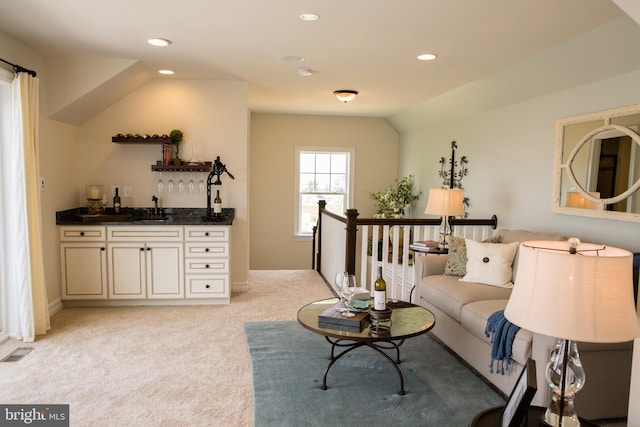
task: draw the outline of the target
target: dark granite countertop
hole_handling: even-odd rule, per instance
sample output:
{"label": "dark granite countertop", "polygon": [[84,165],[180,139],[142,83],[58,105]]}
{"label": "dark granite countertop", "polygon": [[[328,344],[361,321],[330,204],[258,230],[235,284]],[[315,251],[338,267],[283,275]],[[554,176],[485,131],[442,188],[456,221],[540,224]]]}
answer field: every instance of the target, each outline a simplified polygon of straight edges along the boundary
{"label": "dark granite countertop", "polygon": [[223,208],[221,217],[208,218],[206,208],[160,208],[156,215],[153,208],[123,208],[120,214],[114,214],[110,207],[102,215],[89,215],[85,206],[56,212],[56,225],[63,225],[232,225],[235,213],[235,208]]}

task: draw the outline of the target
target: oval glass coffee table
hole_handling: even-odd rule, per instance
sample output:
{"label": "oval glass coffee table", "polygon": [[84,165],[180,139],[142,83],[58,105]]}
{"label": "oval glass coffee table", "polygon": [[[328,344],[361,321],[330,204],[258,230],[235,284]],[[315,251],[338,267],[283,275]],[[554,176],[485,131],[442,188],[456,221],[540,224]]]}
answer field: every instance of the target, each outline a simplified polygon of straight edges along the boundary
{"label": "oval glass coffee table", "polygon": [[[374,350],[391,363],[400,378],[400,394],[405,395],[403,374],[398,365],[400,361],[400,347],[406,339],[425,334],[435,326],[435,317],[430,311],[420,306],[405,302],[389,302],[388,307],[392,308],[391,320],[388,324],[388,330],[385,329],[383,333],[372,333],[370,324],[365,325],[361,331],[357,332],[346,331],[319,326],[318,316],[338,302],[338,298],[331,298],[310,303],[302,307],[298,312],[297,318],[300,324],[307,329],[324,337],[331,345],[330,360],[323,377],[322,389],[327,390],[327,376],[331,368],[337,360],[359,347],[366,346]],[[389,356],[384,350],[395,350],[395,359]],[[336,355],[337,347],[343,350]]]}

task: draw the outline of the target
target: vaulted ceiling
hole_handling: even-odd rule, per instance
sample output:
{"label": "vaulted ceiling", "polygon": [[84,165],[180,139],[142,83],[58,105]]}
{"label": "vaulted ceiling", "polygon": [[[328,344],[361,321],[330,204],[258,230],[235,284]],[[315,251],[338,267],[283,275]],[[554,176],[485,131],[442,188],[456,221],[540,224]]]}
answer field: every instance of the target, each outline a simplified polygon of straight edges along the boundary
{"label": "vaulted ceiling", "polygon": [[[405,0],[394,2],[386,0],[236,0],[166,0],[142,1],[120,0],[85,1],[69,0],[21,0],[0,2],[0,30],[43,54],[54,72],[90,61],[119,70],[120,76],[101,89],[103,104],[109,102],[109,95],[129,91],[151,78],[239,80],[249,83],[249,106],[252,111],[321,114],[340,114],[387,117],[463,85],[486,77],[536,54],[625,15],[611,0]],[[337,89],[359,90],[358,98],[347,104],[338,102],[331,92]],[[149,45],[146,40],[153,37],[169,39],[173,43],[162,48]],[[418,61],[417,54],[434,53],[438,59],[431,61]],[[310,22],[299,18],[304,13],[316,14],[320,19]],[[175,70],[174,76],[161,76],[156,73],[161,68]],[[311,76],[300,76],[299,68],[310,69]],[[82,102],[73,109],[86,111]]]}

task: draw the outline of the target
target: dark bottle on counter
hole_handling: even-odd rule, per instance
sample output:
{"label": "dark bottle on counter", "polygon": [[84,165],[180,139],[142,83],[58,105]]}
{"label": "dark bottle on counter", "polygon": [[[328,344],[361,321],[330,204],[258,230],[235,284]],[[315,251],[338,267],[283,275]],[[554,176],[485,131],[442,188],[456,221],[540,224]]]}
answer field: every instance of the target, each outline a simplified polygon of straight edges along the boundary
{"label": "dark bottle on counter", "polygon": [[115,187],[115,195],[113,199],[113,204],[114,212],[115,214],[119,214],[121,209],[121,200],[119,195],[119,191],[118,187]]}
{"label": "dark bottle on counter", "polygon": [[220,197],[220,190],[216,190],[216,196],[214,200],[213,209],[213,216],[218,217],[222,216],[222,201]]}

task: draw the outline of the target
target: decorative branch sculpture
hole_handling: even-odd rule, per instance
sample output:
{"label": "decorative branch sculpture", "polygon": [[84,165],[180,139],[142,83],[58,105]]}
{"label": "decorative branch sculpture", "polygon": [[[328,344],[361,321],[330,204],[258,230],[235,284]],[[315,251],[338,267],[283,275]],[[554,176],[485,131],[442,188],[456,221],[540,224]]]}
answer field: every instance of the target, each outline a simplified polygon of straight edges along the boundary
{"label": "decorative branch sculpture", "polygon": [[[461,181],[468,173],[467,165],[468,161],[466,156],[462,156],[459,161],[456,160],[455,153],[457,146],[456,141],[451,141],[451,156],[447,164],[445,157],[441,157],[439,162],[441,166],[439,173],[439,175],[443,180],[443,187],[454,188],[458,188],[462,189]],[[465,219],[468,215],[467,208],[470,206],[469,197],[463,197],[463,204],[465,208]]]}
{"label": "decorative branch sculpture", "polygon": [[439,161],[441,168],[439,175],[443,180],[443,186],[447,186],[450,188],[461,188],[461,179],[469,173],[466,165],[468,161],[466,156],[462,156],[458,162],[455,157],[455,151],[457,147],[456,141],[452,141],[451,144],[452,153],[448,163],[449,165],[448,171],[445,168],[446,160],[443,156]]}

